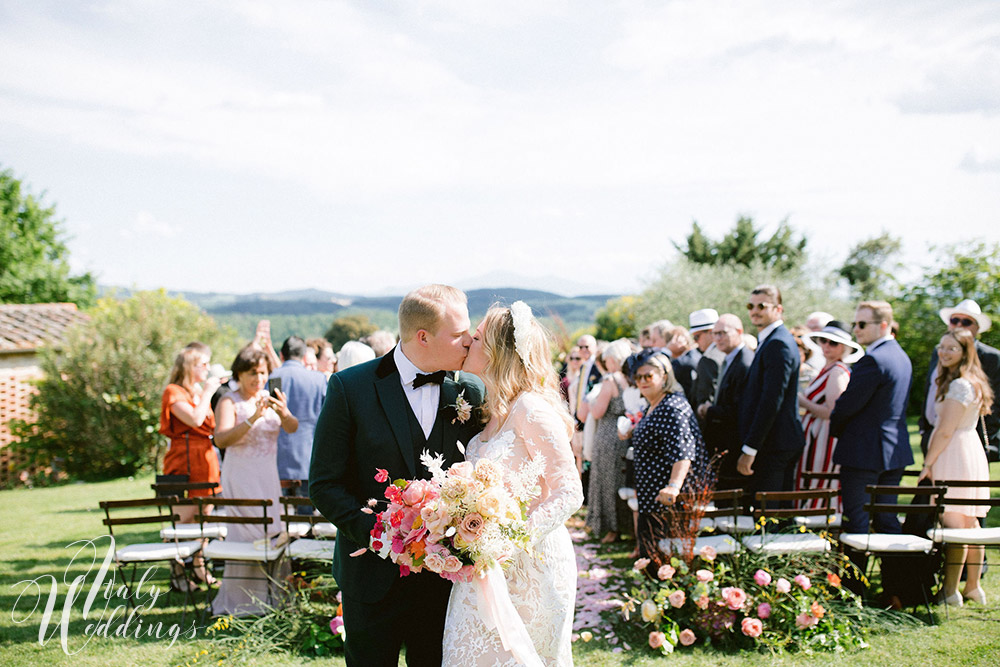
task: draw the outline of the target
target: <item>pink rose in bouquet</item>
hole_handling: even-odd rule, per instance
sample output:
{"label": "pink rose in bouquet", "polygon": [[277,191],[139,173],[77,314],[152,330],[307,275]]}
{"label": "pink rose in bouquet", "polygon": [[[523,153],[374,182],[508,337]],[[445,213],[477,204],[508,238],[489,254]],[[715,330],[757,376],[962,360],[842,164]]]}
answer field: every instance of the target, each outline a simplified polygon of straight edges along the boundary
{"label": "pink rose in bouquet", "polygon": [[699,582],[708,582],[714,580],[714,573],[709,570],[703,569],[698,569],[695,574],[696,577]]}
{"label": "pink rose in bouquet", "polygon": [[470,544],[478,538],[484,527],[484,521],[482,516],[477,513],[470,513],[464,517],[458,529],[458,535],[465,543]]}
{"label": "pink rose in bouquet", "polygon": [[447,472],[448,476],[468,479],[472,479],[474,476],[474,467],[472,463],[467,461],[463,461],[452,465]]}
{"label": "pink rose in bouquet", "polygon": [[675,590],[668,596],[668,600],[672,607],[679,608],[683,606],[686,600],[686,594],[681,590]]}
{"label": "pink rose in bouquet", "polygon": [[753,618],[743,618],[741,625],[741,630],[744,635],[754,638],[759,637],[762,633],[762,629],[763,629],[761,620]]}
{"label": "pink rose in bouquet", "polygon": [[754,579],[757,584],[762,587],[766,587],[771,584],[772,579],[770,574],[762,569],[758,569],[754,575]]}
{"label": "pink rose in bouquet", "polygon": [[808,591],[811,587],[811,583],[810,578],[803,574],[799,574],[794,579],[795,583],[801,587],[803,591]]}
{"label": "pink rose in bouquet", "polygon": [[779,578],[775,584],[777,592],[782,594],[787,593],[791,590],[791,584],[787,580],[783,578]]}
{"label": "pink rose in bouquet", "polygon": [[676,571],[671,565],[665,564],[660,567],[657,572],[657,577],[661,580],[667,580],[671,579],[674,575]]}
{"label": "pink rose in bouquet", "polygon": [[666,642],[666,636],[664,632],[654,631],[650,632],[648,640],[649,646],[654,649],[658,649],[664,646]]}
{"label": "pink rose in bouquet", "polygon": [[741,589],[737,587],[725,587],[721,592],[728,608],[735,611],[741,609],[745,603],[747,598],[746,593]]}
{"label": "pink rose in bouquet", "polygon": [[402,492],[402,497],[405,504],[409,506],[420,506],[427,502],[440,496],[439,488],[429,480],[418,479],[412,481],[406,485]]}
{"label": "pink rose in bouquet", "polygon": [[690,629],[685,629],[680,632],[679,637],[679,641],[681,645],[686,646],[690,646],[695,643],[697,638],[694,632]]}

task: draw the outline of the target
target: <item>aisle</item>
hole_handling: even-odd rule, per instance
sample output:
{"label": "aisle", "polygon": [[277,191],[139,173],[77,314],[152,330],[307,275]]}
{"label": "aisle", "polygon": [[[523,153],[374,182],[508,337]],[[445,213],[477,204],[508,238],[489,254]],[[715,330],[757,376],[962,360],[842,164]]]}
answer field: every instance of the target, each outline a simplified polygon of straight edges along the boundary
{"label": "aisle", "polygon": [[586,532],[579,528],[570,528],[570,534],[575,548],[578,571],[576,606],[573,628],[573,641],[602,640],[612,647],[612,653],[618,653],[632,648],[622,641],[619,646],[619,639],[613,629],[611,620],[602,617],[602,612],[616,613],[621,606],[621,598],[624,591],[624,584],[619,576],[612,576],[613,571],[610,558],[600,556],[597,542],[590,539]]}

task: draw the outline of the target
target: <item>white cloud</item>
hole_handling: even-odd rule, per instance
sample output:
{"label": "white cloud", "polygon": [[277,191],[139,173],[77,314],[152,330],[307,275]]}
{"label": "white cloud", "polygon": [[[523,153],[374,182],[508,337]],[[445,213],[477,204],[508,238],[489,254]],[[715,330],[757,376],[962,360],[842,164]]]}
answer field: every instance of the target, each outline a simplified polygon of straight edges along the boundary
{"label": "white cloud", "polygon": [[128,240],[143,240],[148,241],[156,239],[174,239],[182,232],[182,228],[157,219],[153,214],[147,211],[139,211],[130,227],[122,229],[120,233],[122,238]]}

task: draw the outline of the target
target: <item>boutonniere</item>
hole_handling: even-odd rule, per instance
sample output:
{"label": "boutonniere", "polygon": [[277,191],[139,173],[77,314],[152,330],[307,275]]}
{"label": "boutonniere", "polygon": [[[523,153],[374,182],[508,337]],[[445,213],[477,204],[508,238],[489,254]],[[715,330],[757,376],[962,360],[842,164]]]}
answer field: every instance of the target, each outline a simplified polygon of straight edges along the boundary
{"label": "boutonniere", "polygon": [[447,410],[449,413],[454,412],[454,416],[451,421],[452,425],[457,421],[464,424],[471,416],[473,407],[464,397],[464,388],[457,396],[454,404],[443,406],[442,410]]}

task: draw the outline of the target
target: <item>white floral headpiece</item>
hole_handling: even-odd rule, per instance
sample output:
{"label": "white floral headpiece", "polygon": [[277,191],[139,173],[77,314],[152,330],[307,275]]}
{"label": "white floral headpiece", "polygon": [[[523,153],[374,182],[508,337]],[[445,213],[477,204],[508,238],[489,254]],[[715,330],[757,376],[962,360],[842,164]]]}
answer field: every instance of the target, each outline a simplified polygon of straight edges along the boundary
{"label": "white floral headpiece", "polygon": [[528,367],[529,361],[529,329],[531,325],[532,312],[530,308],[525,302],[518,300],[511,304],[510,308],[514,329],[515,350],[526,367]]}

